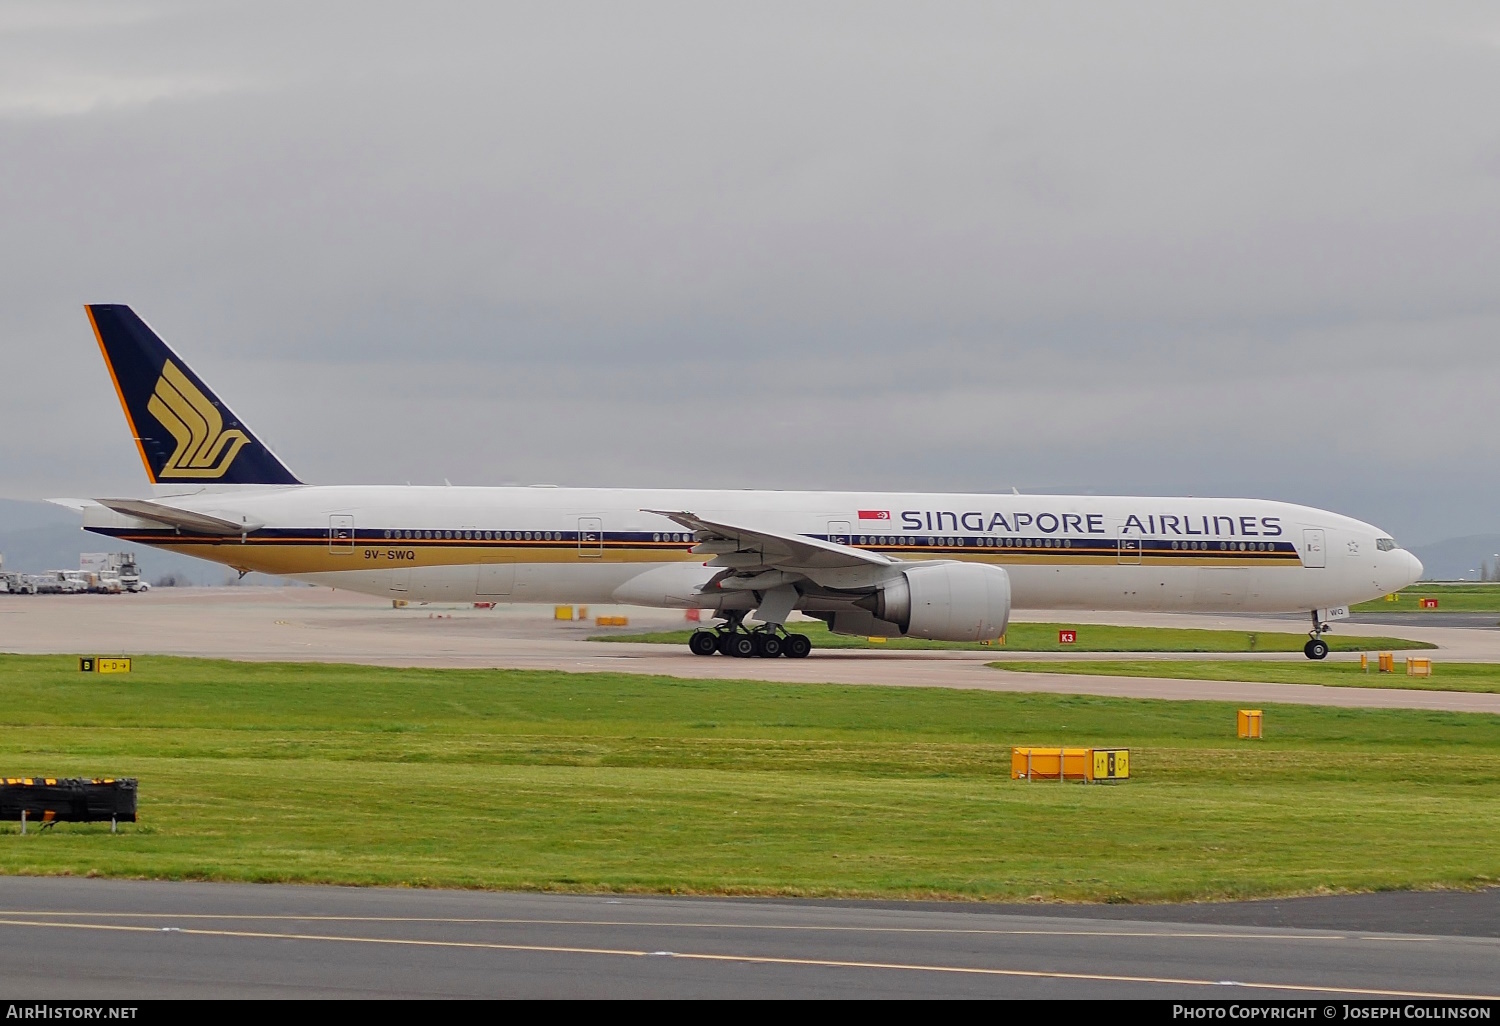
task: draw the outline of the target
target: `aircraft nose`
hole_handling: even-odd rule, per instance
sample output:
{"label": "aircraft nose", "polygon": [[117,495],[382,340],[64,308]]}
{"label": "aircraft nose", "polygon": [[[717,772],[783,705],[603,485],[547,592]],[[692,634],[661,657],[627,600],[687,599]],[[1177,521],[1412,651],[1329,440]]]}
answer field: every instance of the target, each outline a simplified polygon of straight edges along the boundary
{"label": "aircraft nose", "polygon": [[1424,569],[1423,565],[1420,560],[1407,550],[1401,550],[1402,554],[1405,558],[1406,563],[1407,585],[1414,584],[1420,579]]}

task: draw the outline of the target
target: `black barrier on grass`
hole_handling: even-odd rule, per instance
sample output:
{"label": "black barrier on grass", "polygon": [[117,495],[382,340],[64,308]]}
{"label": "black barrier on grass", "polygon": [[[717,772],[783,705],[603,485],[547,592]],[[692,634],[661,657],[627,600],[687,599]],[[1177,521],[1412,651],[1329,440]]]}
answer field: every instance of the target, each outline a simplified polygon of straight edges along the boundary
{"label": "black barrier on grass", "polygon": [[137,778],[71,778],[9,777],[0,779],[0,820],[15,821],[25,819],[33,823],[67,822],[136,821],[137,805]]}

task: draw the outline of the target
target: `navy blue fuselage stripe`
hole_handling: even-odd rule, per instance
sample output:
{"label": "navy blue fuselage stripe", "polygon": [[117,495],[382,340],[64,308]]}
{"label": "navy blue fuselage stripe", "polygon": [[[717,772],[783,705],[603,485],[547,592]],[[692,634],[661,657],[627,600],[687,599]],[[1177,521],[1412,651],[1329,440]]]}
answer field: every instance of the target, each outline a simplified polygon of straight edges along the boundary
{"label": "navy blue fuselage stripe", "polygon": [[[1133,536],[1122,538],[1021,538],[966,535],[808,535],[804,537],[878,551],[943,550],[1070,556],[1230,556],[1250,558],[1297,558],[1296,548],[1290,541],[1209,541],[1193,543]],[[691,548],[694,542],[665,538],[662,532],[614,532],[542,531],[421,531],[438,537],[386,537],[383,529],[354,530],[351,537],[334,537],[331,529],[263,528],[248,532],[246,543],[322,545],[335,541],[351,546],[400,547],[548,548],[561,545],[610,548],[645,547],[670,550]],[[174,528],[89,528],[96,533],[145,542],[169,542],[173,544],[240,544],[239,537],[178,533]]]}

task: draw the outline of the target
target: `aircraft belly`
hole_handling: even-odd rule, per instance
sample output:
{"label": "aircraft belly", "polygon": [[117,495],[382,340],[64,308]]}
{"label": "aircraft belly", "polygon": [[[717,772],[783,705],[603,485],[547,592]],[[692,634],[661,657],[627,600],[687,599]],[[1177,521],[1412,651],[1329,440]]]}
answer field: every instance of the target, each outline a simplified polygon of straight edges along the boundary
{"label": "aircraft belly", "polygon": [[1347,594],[1348,588],[1329,587],[1333,582],[1307,579],[1310,572],[1298,567],[1233,568],[1108,565],[1066,567],[1027,565],[1005,566],[1011,578],[1014,609],[1056,609],[1191,612],[1254,612],[1275,613],[1298,612],[1338,603],[1329,592]]}
{"label": "aircraft belly", "polygon": [[673,608],[691,608],[704,606],[706,601],[697,594],[719,571],[695,562],[661,564],[644,570],[637,564],[631,577],[619,585],[613,593],[613,600],[621,603]]}
{"label": "aircraft belly", "polygon": [[581,562],[576,564],[543,563],[539,564],[517,563],[515,589],[510,601],[550,603],[611,603],[614,591],[631,577],[641,573],[641,564],[629,564],[598,562]]}
{"label": "aircraft belly", "polygon": [[503,565],[510,579],[502,582],[493,565],[463,564],[381,570],[351,570],[339,572],[319,572],[291,575],[296,580],[362,593],[416,602],[588,603],[611,603],[614,591],[631,576],[640,573],[639,565],[598,564],[569,566],[517,563]]}

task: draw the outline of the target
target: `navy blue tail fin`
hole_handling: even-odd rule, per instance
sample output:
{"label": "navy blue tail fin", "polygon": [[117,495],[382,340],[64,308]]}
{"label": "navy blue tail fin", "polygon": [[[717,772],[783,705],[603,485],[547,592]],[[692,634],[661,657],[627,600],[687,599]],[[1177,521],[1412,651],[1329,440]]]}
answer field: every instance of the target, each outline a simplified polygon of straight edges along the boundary
{"label": "navy blue tail fin", "polygon": [[127,305],[98,304],[85,307],[152,483],[255,484],[300,484],[288,470]]}

